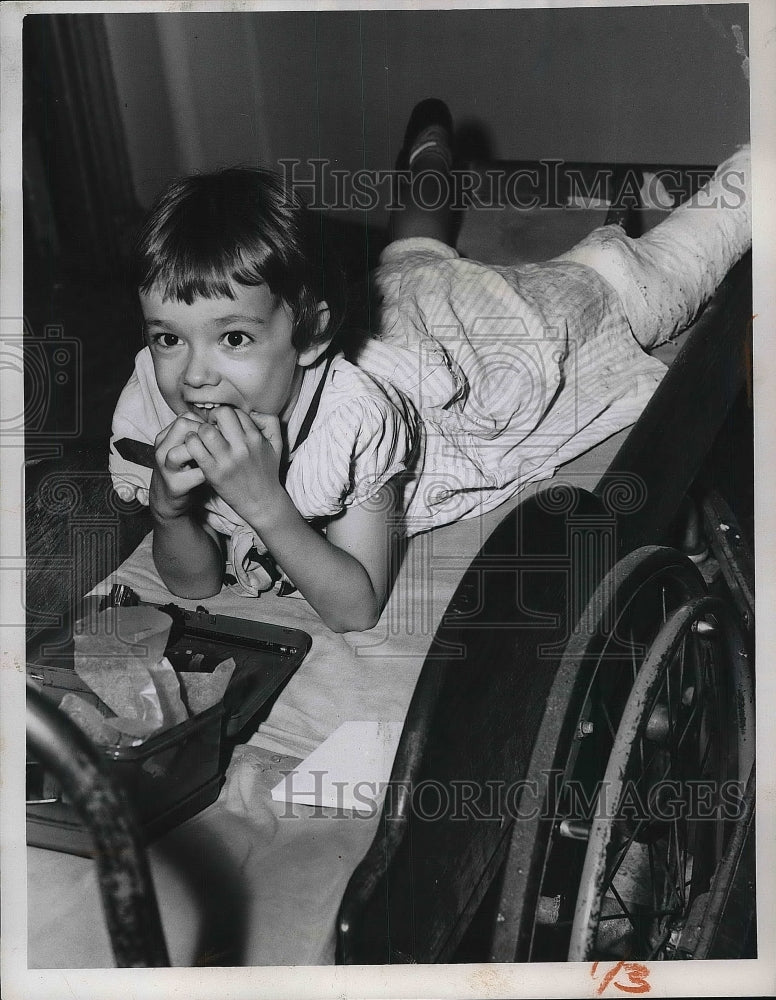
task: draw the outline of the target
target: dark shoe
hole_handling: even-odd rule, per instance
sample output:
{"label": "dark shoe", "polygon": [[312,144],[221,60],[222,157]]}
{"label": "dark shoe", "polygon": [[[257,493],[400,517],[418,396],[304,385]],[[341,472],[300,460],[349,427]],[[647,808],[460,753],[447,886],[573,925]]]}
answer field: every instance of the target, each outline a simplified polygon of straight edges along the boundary
{"label": "dark shoe", "polygon": [[422,153],[434,154],[441,160],[440,165],[449,172],[453,163],[453,126],[452,117],[446,104],[438,99],[430,98],[419,102],[412,111],[405,133],[403,145],[396,162],[396,169],[402,171],[411,170],[414,160]]}

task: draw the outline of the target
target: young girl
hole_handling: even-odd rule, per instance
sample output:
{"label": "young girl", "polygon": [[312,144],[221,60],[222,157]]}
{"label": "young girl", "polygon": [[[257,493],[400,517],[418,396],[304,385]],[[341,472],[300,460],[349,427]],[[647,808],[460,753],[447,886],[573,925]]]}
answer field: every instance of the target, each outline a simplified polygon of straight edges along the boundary
{"label": "young girl", "polygon": [[[422,194],[395,215],[394,241],[384,250],[374,282],[381,300],[378,335],[363,342],[351,364],[333,346],[342,313],[337,283],[318,251],[320,240],[313,218],[270,172],[236,169],[184,179],[168,187],[152,210],[137,244],[134,269],[147,341],[114,414],[110,467],[118,492],[149,504],[154,524],[153,549],[157,570],[171,592],[185,598],[211,597],[225,584],[247,594],[299,591],[334,631],[361,630],[374,626],[386,601],[392,577],[392,547],[400,528],[410,534],[487,510],[637,419],[665,369],[642,350],[666,339],[690,321],[750,242],[749,160],[744,150],[723,165],[706,188],[639,241],[629,240],[617,225],[598,230],[567,254],[546,264],[496,268],[460,258],[450,245],[450,213],[446,206],[423,209],[422,175],[451,169],[449,118],[440,102],[423,102],[410,119],[403,157]],[[138,444],[153,445],[153,458],[144,458]]]}

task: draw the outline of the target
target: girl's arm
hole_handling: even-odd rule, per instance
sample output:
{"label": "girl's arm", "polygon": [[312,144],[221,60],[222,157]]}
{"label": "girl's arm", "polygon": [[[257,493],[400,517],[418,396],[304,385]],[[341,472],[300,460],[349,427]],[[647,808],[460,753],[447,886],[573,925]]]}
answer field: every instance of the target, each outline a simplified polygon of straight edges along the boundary
{"label": "girl's arm", "polygon": [[187,513],[168,518],[152,514],[154,523],[152,545],[153,558],[158,572],[167,589],[176,596],[189,599],[201,599],[217,595],[222,587],[224,567],[224,552],[216,537],[203,525]]}
{"label": "girl's arm", "polygon": [[392,569],[391,551],[393,515],[395,508],[394,492],[389,484],[367,505],[349,508],[331,522],[325,538],[305,521],[280,483],[278,471],[282,442],[277,417],[246,414],[228,407],[220,407],[214,424],[202,424],[186,436],[185,445],[212,488],[255,530],[283,570],[331,629],[338,632],[363,630],[375,625],[386,601]]}
{"label": "girl's arm", "polygon": [[326,624],[335,632],[362,631],[376,625],[387,598],[392,574],[391,514],[395,508],[394,492],[389,482],[367,506],[351,507],[330,523],[325,537],[309,525],[299,513],[287,493],[266,515],[250,522],[278,563]]}

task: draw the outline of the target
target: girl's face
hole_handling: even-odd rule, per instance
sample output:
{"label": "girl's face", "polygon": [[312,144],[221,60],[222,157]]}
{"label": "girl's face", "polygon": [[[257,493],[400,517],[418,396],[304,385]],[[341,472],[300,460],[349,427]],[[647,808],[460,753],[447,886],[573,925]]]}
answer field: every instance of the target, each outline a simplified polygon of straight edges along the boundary
{"label": "girl's face", "polygon": [[283,422],[288,419],[298,396],[303,368],[313,362],[326,348],[326,343],[318,344],[299,354],[292,344],[293,320],[289,307],[274,296],[266,285],[248,286],[232,283],[234,298],[197,298],[190,304],[164,299],[157,288],[140,295],[146,334],[152,356],[158,387],[165,401],[177,415],[193,411],[208,419],[208,411],[217,405],[227,405],[244,410],[277,415]]}

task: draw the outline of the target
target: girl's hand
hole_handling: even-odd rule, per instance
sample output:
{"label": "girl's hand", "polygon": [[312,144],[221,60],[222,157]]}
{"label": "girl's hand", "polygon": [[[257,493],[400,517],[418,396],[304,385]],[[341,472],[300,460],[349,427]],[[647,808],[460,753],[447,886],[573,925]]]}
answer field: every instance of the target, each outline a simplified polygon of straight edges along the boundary
{"label": "girl's hand", "polygon": [[197,427],[205,421],[193,414],[187,414],[178,417],[155,438],[155,467],[152,474],[149,495],[149,505],[152,512],[158,519],[168,520],[185,514],[191,506],[191,492],[206,481],[204,474],[193,462],[192,456],[185,442],[187,436],[196,432]]}
{"label": "girl's hand", "polygon": [[397,499],[392,483],[387,483],[371,503],[348,508],[329,522],[325,537],[304,520],[281,484],[278,475],[283,446],[279,421],[276,416],[245,412],[224,405],[209,412],[213,423],[200,424],[186,435],[185,443],[190,455],[202,471],[209,486],[253,528],[299,590],[330,628],[338,632],[368,629],[376,624],[386,600],[396,567],[392,557],[395,540]]}
{"label": "girl's hand", "polygon": [[208,483],[216,493],[250,524],[257,528],[269,517],[286,496],[279,480],[279,467],[282,450],[282,438],[278,417],[271,415],[254,414],[250,416],[234,407],[222,406],[212,411],[213,424],[205,422],[190,430],[185,439],[185,445],[191,457],[198,465]]}

